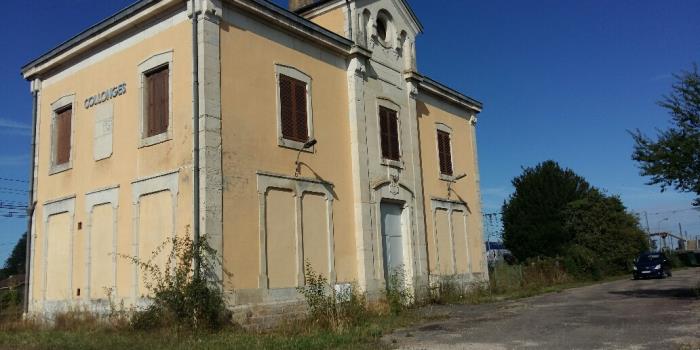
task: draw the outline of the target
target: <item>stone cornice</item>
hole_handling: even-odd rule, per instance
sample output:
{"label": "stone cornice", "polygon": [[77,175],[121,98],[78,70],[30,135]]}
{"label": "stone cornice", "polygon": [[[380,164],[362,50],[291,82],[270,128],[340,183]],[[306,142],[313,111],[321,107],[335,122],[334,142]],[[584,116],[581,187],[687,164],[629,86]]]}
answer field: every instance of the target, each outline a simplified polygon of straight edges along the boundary
{"label": "stone cornice", "polygon": [[404,72],[404,78],[408,81],[415,82],[418,86],[419,91],[425,92],[437,97],[445,101],[470,110],[479,113],[482,111],[483,105],[482,103],[455,90],[433,80],[432,79],[414,71]]}

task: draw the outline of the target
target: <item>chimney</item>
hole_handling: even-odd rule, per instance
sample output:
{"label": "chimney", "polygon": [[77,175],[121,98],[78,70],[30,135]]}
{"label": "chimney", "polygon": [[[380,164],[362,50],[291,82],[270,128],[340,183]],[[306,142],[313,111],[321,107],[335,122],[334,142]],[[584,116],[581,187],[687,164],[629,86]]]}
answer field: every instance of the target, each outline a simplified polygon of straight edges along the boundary
{"label": "chimney", "polygon": [[315,0],[289,0],[289,9],[290,11],[295,12],[301,8],[302,8],[315,2],[317,1]]}

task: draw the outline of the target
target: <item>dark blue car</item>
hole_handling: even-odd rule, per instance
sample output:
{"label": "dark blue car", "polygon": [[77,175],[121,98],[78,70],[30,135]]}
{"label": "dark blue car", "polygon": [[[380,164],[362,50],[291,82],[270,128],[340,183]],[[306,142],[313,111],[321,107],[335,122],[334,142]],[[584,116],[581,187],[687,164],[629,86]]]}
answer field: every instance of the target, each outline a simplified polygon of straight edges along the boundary
{"label": "dark blue car", "polygon": [[633,268],[633,279],[648,278],[663,278],[672,276],[670,260],[666,257],[664,253],[641,253],[635,260]]}

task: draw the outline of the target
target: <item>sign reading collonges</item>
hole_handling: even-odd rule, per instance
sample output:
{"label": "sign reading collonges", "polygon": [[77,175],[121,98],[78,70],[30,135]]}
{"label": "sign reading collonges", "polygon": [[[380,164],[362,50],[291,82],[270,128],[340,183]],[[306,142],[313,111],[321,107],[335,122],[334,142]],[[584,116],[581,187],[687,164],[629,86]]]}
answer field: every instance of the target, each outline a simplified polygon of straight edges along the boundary
{"label": "sign reading collonges", "polygon": [[84,107],[88,109],[115,97],[122,95],[126,93],[126,83],[122,83],[116,86],[105,90],[86,99],[85,98]]}

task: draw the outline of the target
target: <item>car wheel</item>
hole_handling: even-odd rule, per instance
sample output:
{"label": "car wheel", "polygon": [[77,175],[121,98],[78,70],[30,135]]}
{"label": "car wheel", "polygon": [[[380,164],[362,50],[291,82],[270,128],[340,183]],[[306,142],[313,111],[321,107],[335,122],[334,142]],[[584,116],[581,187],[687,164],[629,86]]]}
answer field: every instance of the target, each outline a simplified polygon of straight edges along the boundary
{"label": "car wheel", "polygon": [[668,277],[672,277],[672,272],[670,271],[668,271],[667,274]]}
{"label": "car wheel", "polygon": [[633,280],[639,280],[639,277],[635,275],[633,276]]}

